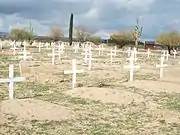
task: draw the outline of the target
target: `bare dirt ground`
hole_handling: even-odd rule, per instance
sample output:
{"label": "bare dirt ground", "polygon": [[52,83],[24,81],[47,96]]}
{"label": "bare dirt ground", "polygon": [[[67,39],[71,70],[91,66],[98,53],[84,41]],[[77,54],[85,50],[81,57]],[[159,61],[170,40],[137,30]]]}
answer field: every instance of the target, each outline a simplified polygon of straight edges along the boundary
{"label": "bare dirt ground", "polygon": [[[93,56],[98,60],[93,61],[92,66],[92,70],[88,72],[87,67],[82,65],[83,61],[83,56],[79,54],[74,54],[71,50],[66,51],[66,55],[63,55],[61,60],[56,59],[56,65],[51,65],[51,59],[46,56],[50,51],[43,50],[40,54],[33,50],[33,59],[23,64],[22,75],[26,77],[26,82],[20,83],[15,83],[15,100],[8,100],[8,84],[0,84],[0,96],[1,106],[0,119],[1,117],[0,133],[4,135],[13,134],[24,134],[61,135],[147,135],[180,135],[180,129],[180,76],[178,73],[180,69],[177,64],[173,65],[171,61],[178,64],[178,60],[174,60],[170,59],[169,66],[165,71],[163,79],[159,79],[159,69],[155,69],[155,65],[159,63],[159,58],[153,57],[149,59],[142,55],[138,56],[139,59],[136,64],[141,66],[141,69],[136,70],[134,78],[134,82],[128,82],[128,69],[123,69],[123,66],[128,64],[125,60],[126,54],[119,53],[114,64],[110,66],[109,59],[105,53],[103,56],[98,56],[98,52],[94,52]],[[0,74],[1,78],[8,77],[8,64],[12,62],[15,64],[15,75],[18,76],[20,75],[19,71],[18,60],[12,61],[12,57],[11,57],[5,53],[0,57],[1,61],[1,69]],[[71,58],[77,58],[77,69],[84,69],[84,74],[77,74],[77,81],[76,88],[72,90],[71,87],[71,75],[63,74],[63,70],[71,70]]]}

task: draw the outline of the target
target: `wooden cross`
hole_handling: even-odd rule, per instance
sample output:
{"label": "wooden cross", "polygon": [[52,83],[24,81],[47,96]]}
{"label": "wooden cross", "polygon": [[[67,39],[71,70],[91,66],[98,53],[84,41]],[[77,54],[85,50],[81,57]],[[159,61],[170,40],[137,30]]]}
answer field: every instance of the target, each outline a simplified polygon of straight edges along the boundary
{"label": "wooden cross", "polygon": [[164,57],[161,57],[161,60],[160,65],[156,65],[156,68],[160,68],[160,78],[164,77],[163,76],[164,67],[167,67],[167,64],[164,64]]}
{"label": "wooden cross", "polygon": [[61,51],[61,53],[64,53],[65,46],[63,44],[59,44],[59,51]]}
{"label": "wooden cross", "polygon": [[12,50],[13,50],[13,54],[15,57],[16,51],[17,50],[19,49],[17,48],[15,42],[13,45],[14,46],[9,49]]}
{"label": "wooden cross", "polygon": [[14,77],[14,66],[15,65],[11,64],[9,66],[9,78],[4,79],[0,79],[0,83],[9,83],[9,99],[13,99],[14,97],[14,82],[20,82],[25,81],[25,78],[23,77]]}
{"label": "wooden cross", "polygon": [[74,44],[73,50],[74,48],[74,53],[78,53],[79,45],[80,44]]}
{"label": "wooden cross", "polygon": [[115,57],[117,54],[117,46],[115,46],[113,52]]}
{"label": "wooden cross", "polygon": [[150,54],[151,54],[150,48],[148,48],[147,53],[147,58],[149,59],[150,58]]}
{"label": "wooden cross", "polygon": [[93,59],[92,58],[92,53],[91,52],[87,54],[86,62],[87,60],[88,62],[88,70],[91,70],[92,64],[92,60],[95,60]]}
{"label": "wooden cross", "polygon": [[85,65],[87,63],[88,59],[88,55],[90,55],[92,53],[91,50],[90,50],[86,47],[85,49],[84,47],[85,53],[81,53],[84,55],[84,59]]}
{"label": "wooden cross", "polygon": [[131,54],[130,63],[130,65],[126,66],[123,67],[125,68],[129,68],[130,70],[130,81],[133,81],[134,71],[135,68],[138,68],[139,70],[140,66],[139,65],[135,66],[134,63],[134,62],[136,58],[135,59],[133,54]]}
{"label": "wooden cross", "polygon": [[111,52],[106,55],[110,56],[110,62],[112,66],[113,60],[113,56],[115,56],[115,52],[114,54],[112,49],[109,51]]}
{"label": "wooden cross", "polygon": [[24,44],[24,48],[23,52],[19,52],[19,54],[23,54],[23,56],[19,56],[19,60],[20,59],[24,58],[22,59],[26,61],[28,59],[32,59],[32,56],[26,56],[31,53],[29,51],[28,53]]}
{"label": "wooden cross", "polygon": [[52,65],[55,65],[55,56],[58,55],[59,57],[59,52],[58,54],[56,53],[55,52],[55,47],[53,47],[52,50],[52,54],[48,54],[48,56],[52,56]]}
{"label": "wooden cross", "polygon": [[76,70],[76,59],[73,59],[72,62],[72,70],[71,71],[67,70],[69,71],[65,70],[64,73],[65,74],[72,74],[72,89],[74,89],[76,84],[76,74],[78,73],[82,73],[85,71],[81,70]]}
{"label": "wooden cross", "polygon": [[103,43],[101,46],[100,44],[96,50],[100,51],[99,52],[99,56],[102,55],[103,55],[104,49]]}
{"label": "wooden cross", "polygon": [[177,51],[175,50],[173,52],[174,58],[175,60],[177,53]]}
{"label": "wooden cross", "polygon": [[137,57],[137,49],[134,47],[133,51],[130,52],[134,55],[135,61],[136,63]]}
{"label": "wooden cross", "polygon": [[43,43],[39,43],[38,46],[38,52],[41,52],[41,47],[43,47]]}
{"label": "wooden cross", "polygon": [[131,47],[128,47],[127,54],[128,52],[128,57],[130,57],[131,53]]}
{"label": "wooden cross", "polygon": [[163,50],[163,57],[165,57],[168,62],[169,54],[168,50]]}

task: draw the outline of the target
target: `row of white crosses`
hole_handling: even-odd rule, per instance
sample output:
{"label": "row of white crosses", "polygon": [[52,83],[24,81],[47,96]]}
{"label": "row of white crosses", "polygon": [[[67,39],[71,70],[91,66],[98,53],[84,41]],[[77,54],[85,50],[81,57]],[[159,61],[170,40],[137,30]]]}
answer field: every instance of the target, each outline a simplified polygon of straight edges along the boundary
{"label": "row of white crosses", "polygon": [[162,78],[163,77],[164,67],[167,67],[167,64],[164,64],[164,58],[165,57],[161,56],[160,65],[156,65],[156,68],[160,68],[160,78]]}
{"label": "row of white crosses", "polygon": [[169,54],[168,50],[163,50],[162,53],[162,57],[166,58],[167,62],[169,58]]}
{"label": "row of white crosses", "polygon": [[101,46],[100,44],[96,50],[98,50],[99,57],[101,55],[103,55],[105,49],[103,44],[101,44]]}
{"label": "row of white crosses", "polygon": [[39,42],[37,46],[38,48],[38,52],[40,53],[41,52],[41,48],[45,46],[42,45],[44,44],[40,42],[40,44]]}
{"label": "row of white crosses", "polygon": [[52,65],[55,65],[55,60],[56,56],[59,56],[59,61],[61,58],[61,56],[64,52],[64,44],[58,44],[57,48],[58,46],[57,50],[58,49],[56,52],[56,46],[54,45],[52,49],[52,53],[50,54],[47,55],[52,57]]}
{"label": "row of white crosses", "polygon": [[13,50],[13,54],[15,57],[16,53],[16,50],[20,49],[16,47],[16,43],[14,41],[13,44],[10,49],[11,50]]}
{"label": "row of white crosses", "polygon": [[13,99],[14,97],[14,82],[20,82],[25,81],[25,78],[23,77],[14,77],[14,66],[15,65],[11,64],[9,66],[9,78],[1,79],[0,78],[0,83],[9,83],[9,99]]}
{"label": "row of white crosses", "polygon": [[21,56],[19,56],[19,59],[22,59],[26,61],[28,59],[32,59],[32,56],[29,56],[27,55],[31,53],[29,52],[27,52],[26,47],[26,45],[24,45],[24,48],[22,52],[19,52],[19,54],[24,54]]}
{"label": "row of white crosses", "polygon": [[113,61],[113,57],[117,56],[116,55],[113,51],[113,49],[112,49],[109,51],[111,52],[106,55],[109,56],[110,56],[110,63],[112,66]]}
{"label": "row of white crosses", "polygon": [[88,70],[91,70],[92,64],[92,60],[94,60],[92,57],[91,45],[90,47],[86,46],[84,49],[85,53],[81,53],[84,55],[84,62],[86,66],[88,63]]}
{"label": "row of white crosses", "polygon": [[127,59],[129,61],[129,65],[128,66],[124,66],[124,68],[129,68],[130,69],[129,74],[130,75],[129,80],[132,81],[133,81],[134,71],[134,69],[138,68],[139,70],[140,66],[139,65],[135,66],[134,63],[136,60],[137,62],[137,57],[134,56],[136,56],[136,52],[134,51],[135,52],[131,52],[131,57]]}
{"label": "row of white crosses", "polygon": [[77,44],[74,44],[73,49],[74,49],[74,53],[78,53],[79,47],[79,43],[75,43]]}
{"label": "row of white crosses", "polygon": [[[138,59],[134,56],[137,55],[135,53],[136,51],[133,52],[131,52],[131,57],[126,60],[129,60],[130,61],[130,65],[126,66],[123,67],[125,68],[129,68],[130,70],[130,78],[129,76],[130,79],[128,80],[133,81],[134,71],[135,68],[140,68],[139,64],[138,66],[134,66],[134,62]],[[165,55],[167,58],[168,56],[164,54],[161,58],[160,64],[155,66],[157,67],[155,68],[160,68],[160,78],[164,77],[163,76],[164,68],[167,67],[167,64],[164,64]]]}

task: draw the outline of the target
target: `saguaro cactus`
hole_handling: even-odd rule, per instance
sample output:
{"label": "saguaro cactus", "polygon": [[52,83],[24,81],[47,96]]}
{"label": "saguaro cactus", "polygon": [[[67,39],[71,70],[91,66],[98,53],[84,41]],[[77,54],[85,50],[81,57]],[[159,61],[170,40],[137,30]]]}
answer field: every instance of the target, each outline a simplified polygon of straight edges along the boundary
{"label": "saguaro cactus", "polygon": [[139,24],[139,18],[137,18],[136,23],[136,25],[133,29],[133,33],[135,40],[135,46],[138,50],[138,41],[142,34],[143,27],[140,27]]}
{"label": "saguaro cactus", "polygon": [[73,16],[72,12],[70,16],[69,29],[69,45],[71,46],[72,45],[73,35]]}
{"label": "saguaro cactus", "polygon": [[29,31],[31,32],[35,31],[34,30],[32,26],[32,24],[30,20]]}

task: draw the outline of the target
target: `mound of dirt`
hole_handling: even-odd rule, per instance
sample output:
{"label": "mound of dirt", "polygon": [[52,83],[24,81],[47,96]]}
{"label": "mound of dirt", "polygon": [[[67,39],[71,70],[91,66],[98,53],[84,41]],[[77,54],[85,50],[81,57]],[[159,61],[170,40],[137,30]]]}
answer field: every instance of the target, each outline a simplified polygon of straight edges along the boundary
{"label": "mound of dirt", "polygon": [[26,99],[16,99],[12,100],[6,100],[1,103],[1,112],[5,114],[11,114],[16,116],[19,118],[26,120],[51,120],[58,121],[68,119],[72,117],[72,112],[66,108],[58,105],[47,102],[41,101],[42,100]]}
{"label": "mound of dirt", "polygon": [[81,87],[83,88],[77,88],[73,90],[66,91],[65,94],[67,94],[73,97],[77,97],[91,99],[91,100],[100,101],[104,103],[110,103],[125,104],[129,104],[133,102],[134,103],[139,103],[145,100],[144,99],[141,95],[140,95],[123,90],[119,90],[106,88],[99,88],[93,87],[87,88]]}
{"label": "mound of dirt", "polygon": [[134,87],[145,90],[146,91],[155,92],[160,93],[158,92],[174,93],[174,92],[176,93],[180,93],[180,84],[171,82],[164,82],[160,80],[161,81],[155,81],[145,80],[141,80],[139,81],[129,82],[122,84],[128,87]]}

